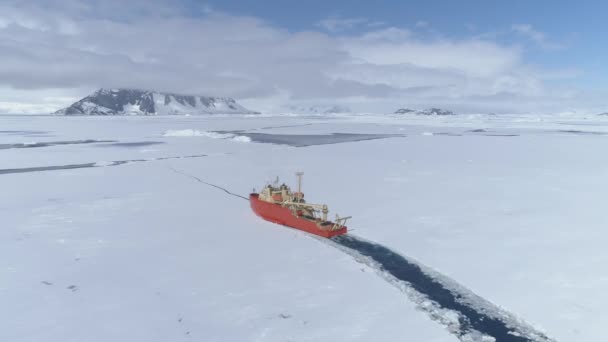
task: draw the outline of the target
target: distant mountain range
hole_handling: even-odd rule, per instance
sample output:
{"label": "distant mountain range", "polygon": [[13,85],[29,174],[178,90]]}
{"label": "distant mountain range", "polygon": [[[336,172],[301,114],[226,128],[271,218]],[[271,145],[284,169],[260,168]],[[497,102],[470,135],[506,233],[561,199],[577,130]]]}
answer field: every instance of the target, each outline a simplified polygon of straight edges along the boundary
{"label": "distant mountain range", "polygon": [[54,114],[69,115],[176,115],[221,114],[260,114],[239,105],[233,98],[184,95],[133,89],[100,89],[90,95],[85,97],[66,108],[59,110]]}
{"label": "distant mountain range", "polygon": [[401,108],[394,112],[394,114],[408,114],[415,115],[438,116],[443,116],[456,115],[455,113],[451,111],[438,108],[432,108],[421,110],[416,110],[404,108]]}
{"label": "distant mountain range", "polygon": [[286,106],[281,109],[282,112],[286,112],[292,114],[332,114],[347,113],[351,113],[351,109],[348,107],[340,105],[313,105],[309,106]]}
{"label": "distant mountain range", "polygon": [[[233,98],[221,97],[198,96],[134,89],[106,89],[102,88],[72,104],[68,107],[54,113],[60,115],[188,115],[211,114],[259,114],[240,105]],[[349,113],[353,112],[348,106],[330,104],[328,105],[290,106],[282,107],[281,112],[291,114],[314,115]],[[400,108],[393,114],[408,115],[441,116],[456,115],[453,111],[437,108],[419,110]]]}

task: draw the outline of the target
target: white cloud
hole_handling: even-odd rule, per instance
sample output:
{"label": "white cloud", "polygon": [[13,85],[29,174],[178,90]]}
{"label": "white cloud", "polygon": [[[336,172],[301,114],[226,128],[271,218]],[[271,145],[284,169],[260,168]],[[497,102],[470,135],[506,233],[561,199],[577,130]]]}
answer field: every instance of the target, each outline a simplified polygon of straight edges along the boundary
{"label": "white cloud", "polygon": [[415,25],[416,27],[421,28],[426,28],[430,26],[430,25],[427,21],[421,20],[420,20],[415,23]]}
{"label": "white cloud", "polygon": [[[59,108],[67,106],[75,101],[74,93],[75,89],[46,89],[48,88],[21,90],[0,85],[0,114],[45,113],[49,113],[54,111]],[[88,91],[87,89],[77,89],[75,93],[84,93]]]}
{"label": "white cloud", "polygon": [[350,30],[358,26],[369,23],[367,19],[359,18],[347,18],[333,17],[329,17],[317,22],[316,26],[320,27],[330,32],[338,32]]}
{"label": "white cloud", "polygon": [[511,26],[514,31],[524,35],[537,42],[540,43],[545,41],[545,37],[544,33],[541,32],[536,30],[531,26],[533,25],[525,24],[515,24]]}
{"label": "white cloud", "polygon": [[353,57],[364,60],[365,62],[377,65],[395,65],[406,64],[426,69],[443,70],[454,72],[459,72],[466,76],[481,77],[495,76],[518,67],[521,63],[521,55],[519,49],[511,47],[504,47],[493,43],[477,40],[453,41],[444,40],[426,41],[420,41],[409,38],[410,33],[404,33],[399,36],[393,31],[374,32],[361,38],[347,39],[344,45]]}
{"label": "white cloud", "polygon": [[515,32],[526,37],[531,40],[537,44],[541,47],[547,49],[561,49],[566,47],[562,44],[548,41],[546,34],[542,32],[535,29],[532,25],[528,24],[515,24],[510,28]]}
{"label": "white cloud", "polygon": [[[55,108],[98,87],[134,87],[176,92],[229,96],[267,108],[290,102],[350,102],[356,105],[373,104],[391,106],[404,99],[425,106],[447,101],[464,106],[475,103],[480,97],[497,107],[518,104],[511,97],[497,96],[507,93],[520,98],[556,96],[544,84],[543,73],[527,66],[519,48],[477,38],[424,40],[404,28],[387,27],[362,19],[335,19],[319,23],[331,34],[313,30],[291,32],[256,18],[230,15],[216,11],[207,6],[199,6],[195,16],[191,11],[167,0],[125,2],[113,0],[94,2],[75,0],[38,2],[38,6],[10,0],[0,5],[0,94],[4,95],[4,111],[11,104],[20,104],[21,108]],[[340,34],[341,30],[354,27],[361,33]]]}
{"label": "white cloud", "polygon": [[338,16],[331,16],[323,19],[316,23],[315,26],[324,30],[331,33],[342,33],[353,30],[358,29],[377,29],[386,26],[385,22],[379,21],[374,21],[364,18],[345,18]]}

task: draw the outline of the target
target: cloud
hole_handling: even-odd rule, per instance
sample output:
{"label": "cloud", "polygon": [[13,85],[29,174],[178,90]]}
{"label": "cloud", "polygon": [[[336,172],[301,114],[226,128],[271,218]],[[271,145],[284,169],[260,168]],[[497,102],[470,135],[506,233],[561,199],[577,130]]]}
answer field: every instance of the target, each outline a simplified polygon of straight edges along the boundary
{"label": "cloud", "polygon": [[562,44],[557,43],[548,41],[546,34],[542,32],[535,29],[532,25],[528,24],[514,24],[511,28],[514,32],[524,36],[531,40],[541,47],[547,49],[562,49],[566,47]]}
{"label": "cloud", "polygon": [[426,21],[422,20],[420,20],[416,22],[415,25],[417,28],[427,28],[431,25]]}
{"label": "cloud", "polygon": [[494,43],[478,40],[451,41],[447,40],[422,41],[411,38],[409,31],[398,30],[393,28],[369,33],[363,36],[343,40],[343,44],[352,57],[377,65],[401,65],[406,64],[426,69],[441,70],[453,72],[460,72],[463,76],[482,77],[495,76],[516,68],[521,64],[521,53],[518,48],[501,46]]}
{"label": "cloud", "polygon": [[361,30],[370,29],[376,29],[381,27],[386,26],[384,22],[380,21],[374,21],[364,18],[345,18],[338,16],[331,16],[321,20],[314,25],[330,33],[342,33],[353,30],[357,29]]}
{"label": "cloud", "polygon": [[322,20],[317,23],[316,26],[324,29],[330,32],[338,32],[350,30],[358,26],[369,23],[367,19],[359,18],[346,18],[334,17],[330,17]]}
{"label": "cloud", "polygon": [[[4,86],[0,86],[0,114],[19,114],[42,113],[49,113],[73,101],[74,89],[50,89],[46,88],[34,90],[29,90],[25,91]],[[87,89],[77,89],[76,93],[84,93],[88,91]]]}
{"label": "cloud", "polygon": [[[318,25],[326,30],[289,31],[257,18],[223,13],[206,6],[189,7],[182,3],[165,0],[105,1],[85,1],[77,0],[26,2],[8,0],[0,5],[0,90],[4,96],[4,112],[12,104],[21,104],[15,107],[54,110],[99,87],[131,87],[183,93],[229,96],[267,108],[293,102],[353,103],[357,105],[373,104],[378,112],[405,100],[425,106],[447,101],[464,106],[482,97],[496,100],[496,107],[502,107],[505,100],[492,95],[506,93],[525,98],[553,95],[544,83],[543,72],[527,66],[519,48],[479,38],[459,39],[423,39],[407,29],[382,25],[363,19],[327,19]],[[509,99],[506,103],[512,106],[518,102]]]}
{"label": "cloud", "polygon": [[516,24],[512,25],[512,30],[516,32],[524,35],[528,37],[534,41],[538,43],[544,42],[545,41],[545,37],[544,33],[538,31],[533,28],[532,25],[526,24]]}

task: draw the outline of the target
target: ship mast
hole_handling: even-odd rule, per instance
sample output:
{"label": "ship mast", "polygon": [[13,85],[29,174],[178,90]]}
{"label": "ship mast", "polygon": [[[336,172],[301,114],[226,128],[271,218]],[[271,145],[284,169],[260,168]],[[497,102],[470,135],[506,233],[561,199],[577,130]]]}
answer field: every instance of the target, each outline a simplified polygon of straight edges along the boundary
{"label": "ship mast", "polygon": [[305,174],[302,172],[296,172],[296,175],[298,179],[298,193],[301,193],[302,181],[302,176]]}

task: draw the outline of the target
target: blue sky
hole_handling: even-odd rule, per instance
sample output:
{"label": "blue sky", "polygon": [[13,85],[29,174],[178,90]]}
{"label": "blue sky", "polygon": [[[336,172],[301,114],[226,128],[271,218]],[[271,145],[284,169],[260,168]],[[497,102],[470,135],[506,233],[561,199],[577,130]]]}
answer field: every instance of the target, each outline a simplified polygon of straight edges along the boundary
{"label": "blue sky", "polygon": [[[465,24],[474,24],[483,30],[491,30],[501,26],[509,26],[515,22],[523,22],[542,25],[547,29],[561,34],[567,33],[571,30],[562,24],[571,22],[573,16],[585,16],[591,23],[595,19],[597,25],[604,20],[602,10],[607,7],[597,0],[593,6],[581,5],[581,2],[565,2],[553,1],[549,4],[541,1],[530,1],[514,0],[506,2],[494,1],[439,1],[435,0],[419,1],[378,1],[344,0],[324,1],[320,0],[300,1],[288,1],[270,0],[262,2],[253,0],[245,0],[239,1],[227,0],[214,2],[203,2],[218,9],[233,13],[262,17],[276,24],[296,30],[305,29],[318,20],[330,16],[339,16],[347,18],[357,17],[386,22],[391,25],[403,25],[410,26],[421,20],[427,20],[441,30],[463,34],[467,33]],[[191,1],[195,6],[204,3],[199,1]]]}
{"label": "blue sky", "polygon": [[[341,104],[364,110],[389,110],[396,106],[444,106],[463,111],[523,112],[573,110],[577,108],[604,110],[608,71],[603,62],[607,53],[603,39],[607,4],[599,1],[575,2],[551,1],[345,1],[257,1],[135,0],[127,2],[116,0],[5,0],[0,5],[0,112],[18,108],[35,111],[63,105],[99,87],[132,87],[188,93],[231,96],[262,109],[294,104]],[[29,77],[34,70],[38,77]]]}
{"label": "blue sky", "polygon": [[[204,2],[215,9],[238,14],[259,17],[278,26],[294,31],[314,29],[314,25],[325,18],[364,19],[390,26],[416,29],[423,35],[437,35],[458,39],[465,39],[475,35],[496,34],[495,40],[509,44],[519,44],[525,47],[526,56],[530,62],[549,67],[586,69],[587,73],[584,79],[579,80],[580,84],[594,85],[602,87],[608,86],[605,80],[607,69],[603,64],[608,48],[604,43],[607,26],[608,1],[528,1],[522,0],[500,1],[467,0],[461,1],[402,1],[396,0],[386,1],[341,0],[325,1],[321,0],[299,1],[289,1],[271,0],[266,1],[244,0],[240,1],[226,0],[227,1]],[[524,35],[511,34],[512,25],[529,24],[537,31],[545,35],[547,40],[557,45],[564,45],[559,49],[545,49]],[[199,6],[203,1],[192,1],[192,5]],[[427,23],[427,27],[416,27],[422,23]],[[358,28],[349,32],[356,33]]]}

